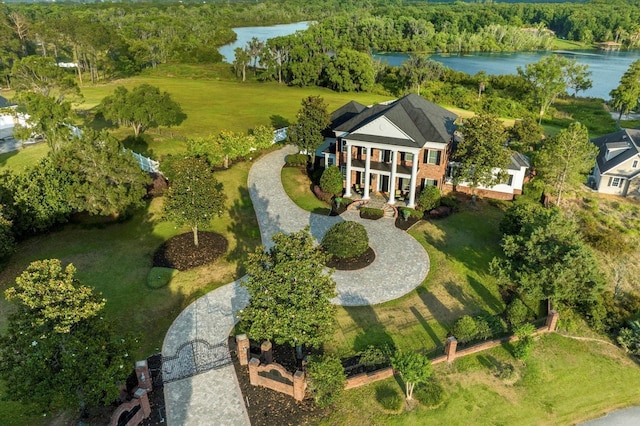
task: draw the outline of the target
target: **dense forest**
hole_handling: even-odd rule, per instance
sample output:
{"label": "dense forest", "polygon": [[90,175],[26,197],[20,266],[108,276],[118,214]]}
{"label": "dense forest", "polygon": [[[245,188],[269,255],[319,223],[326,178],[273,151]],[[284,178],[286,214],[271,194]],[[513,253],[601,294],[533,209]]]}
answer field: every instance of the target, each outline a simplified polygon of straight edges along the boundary
{"label": "dense forest", "polygon": [[[553,37],[587,43],[615,41],[630,49],[640,47],[640,2],[633,0],[608,2],[597,0],[586,3],[447,3],[325,0],[316,2],[268,0],[259,2],[175,3],[49,4],[0,4],[0,73],[7,85],[13,61],[28,55],[53,56],[57,61],[77,63],[77,76],[81,83],[134,74],[143,68],[171,62],[211,63],[222,61],[216,48],[235,39],[231,26],[262,25],[309,20],[317,22],[303,36],[281,40],[280,62],[290,60],[289,55],[311,55],[315,52],[334,53],[347,49],[367,54],[373,51],[425,52],[508,51],[548,49]],[[296,84],[310,84],[314,82],[292,77]]]}

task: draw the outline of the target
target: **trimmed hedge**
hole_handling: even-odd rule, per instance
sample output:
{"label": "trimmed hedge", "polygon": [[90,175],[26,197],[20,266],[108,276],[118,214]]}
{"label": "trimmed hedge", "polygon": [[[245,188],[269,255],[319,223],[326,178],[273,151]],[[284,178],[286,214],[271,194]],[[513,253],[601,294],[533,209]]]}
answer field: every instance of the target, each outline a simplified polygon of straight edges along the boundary
{"label": "trimmed hedge", "polygon": [[309,156],[305,154],[290,154],[285,157],[285,165],[288,166],[293,167],[297,167],[306,166],[309,160]]}
{"label": "trimmed hedge", "polygon": [[385,383],[377,387],[375,391],[377,401],[384,410],[393,413],[397,413],[403,408],[404,404],[404,397],[401,393],[397,386],[393,386]]}
{"label": "trimmed hedge", "polygon": [[322,190],[318,185],[314,185],[313,190],[315,196],[320,200],[328,204],[331,204],[332,202],[333,195],[329,193],[322,191]]}
{"label": "trimmed hedge", "polygon": [[337,166],[330,166],[324,170],[320,179],[320,186],[323,191],[338,196],[342,195],[343,187],[343,179],[342,174],[340,170]]}
{"label": "trimmed hedge", "polygon": [[441,200],[441,196],[439,188],[435,186],[426,186],[421,192],[418,197],[417,203],[418,205],[417,209],[424,211],[429,211],[439,206]]}
{"label": "trimmed hedge", "polygon": [[356,222],[350,221],[344,221],[333,225],[327,232],[323,238],[321,244],[325,251],[331,255],[340,258],[349,258],[361,255],[367,251],[369,247],[368,235],[364,226]]}
{"label": "trimmed hedge", "polygon": [[361,218],[372,219],[374,220],[382,218],[384,215],[384,211],[381,209],[364,207],[360,207],[360,216]]}
{"label": "trimmed hedge", "polygon": [[408,218],[421,219],[422,219],[423,215],[425,214],[421,211],[407,207],[400,207],[399,209],[400,217],[405,218],[405,214],[408,214]]}
{"label": "trimmed hedge", "polygon": [[445,400],[445,391],[442,385],[434,379],[431,379],[424,383],[418,384],[415,388],[413,396],[424,406],[430,408],[434,408],[440,405]]}

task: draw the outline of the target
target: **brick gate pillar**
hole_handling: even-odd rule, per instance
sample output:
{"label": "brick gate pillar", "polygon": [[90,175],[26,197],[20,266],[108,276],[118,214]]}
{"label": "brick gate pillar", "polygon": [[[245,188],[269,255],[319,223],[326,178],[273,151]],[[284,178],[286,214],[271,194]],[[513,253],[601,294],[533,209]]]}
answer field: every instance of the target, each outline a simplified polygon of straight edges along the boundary
{"label": "brick gate pillar", "polygon": [[258,368],[260,364],[260,360],[256,358],[251,358],[251,359],[248,364],[249,369],[249,373],[250,383],[255,386],[257,386],[259,381],[258,370]]}
{"label": "brick gate pillar", "polygon": [[272,344],[270,341],[266,341],[261,344],[261,351],[262,357],[264,364],[269,364],[273,362],[273,355]]}
{"label": "brick gate pillar", "polygon": [[237,352],[238,358],[240,365],[247,365],[249,361],[249,356],[250,342],[246,334],[241,334],[236,336]]}
{"label": "brick gate pillar", "polygon": [[303,371],[297,370],[293,377],[293,396],[295,400],[300,401],[304,400],[306,385],[305,374]]}
{"label": "brick gate pillar", "polygon": [[149,392],[152,390],[152,384],[151,377],[149,372],[148,365],[146,359],[141,361],[137,361],[135,365],[135,370],[138,382],[138,387],[142,388]]}
{"label": "brick gate pillar", "polygon": [[559,316],[558,312],[555,310],[551,310],[548,315],[546,321],[546,325],[547,327],[549,332],[552,332],[556,330],[557,323]]}
{"label": "brick gate pillar", "polygon": [[447,356],[447,362],[450,363],[454,361],[456,356],[457,344],[457,339],[453,336],[447,338],[445,349],[445,353]]}

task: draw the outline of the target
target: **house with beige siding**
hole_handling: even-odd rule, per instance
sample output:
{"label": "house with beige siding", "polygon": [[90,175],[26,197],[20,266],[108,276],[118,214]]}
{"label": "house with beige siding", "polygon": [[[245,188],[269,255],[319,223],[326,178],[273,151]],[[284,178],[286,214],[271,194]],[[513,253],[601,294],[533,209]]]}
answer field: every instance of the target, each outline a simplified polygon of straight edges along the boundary
{"label": "house with beige siding", "polygon": [[640,129],[623,129],[617,132],[605,135],[591,140],[599,149],[594,168],[589,180],[590,185],[597,191],[601,193],[618,195],[626,197],[640,197]]}
{"label": "house with beige siding", "polygon": [[[372,192],[382,193],[387,197],[389,205],[401,201],[409,207],[414,207],[417,194],[427,185],[435,185],[444,192],[452,191],[452,187],[447,182],[447,170],[453,146],[457,115],[415,94],[409,94],[403,98],[366,107],[352,100],[331,114],[331,125],[323,146],[324,166],[335,165],[340,167],[344,176],[345,196],[350,198],[355,192],[363,199],[369,199]],[[483,196],[512,200],[514,194],[521,193],[524,179],[528,169],[528,161],[524,167],[523,156],[513,157],[509,180],[497,186],[483,189]],[[457,191],[465,187],[458,185]]]}

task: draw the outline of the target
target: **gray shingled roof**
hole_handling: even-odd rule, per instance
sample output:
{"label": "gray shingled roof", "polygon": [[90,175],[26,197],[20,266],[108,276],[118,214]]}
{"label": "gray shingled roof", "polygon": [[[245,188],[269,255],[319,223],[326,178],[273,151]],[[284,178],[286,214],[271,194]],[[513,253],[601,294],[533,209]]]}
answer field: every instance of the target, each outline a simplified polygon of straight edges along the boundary
{"label": "gray shingled roof", "polygon": [[351,101],[344,105],[335,111],[331,115],[331,128],[334,129],[349,120],[363,111],[367,109],[367,107],[355,101]]}
{"label": "gray shingled roof", "polygon": [[[457,115],[426,100],[415,94],[411,94],[388,104],[378,104],[366,109],[349,119],[331,128],[336,131],[352,133],[363,126],[381,117],[385,117],[416,142],[400,139],[388,141],[392,144],[418,148],[422,148],[426,142],[449,143],[455,129],[454,123]],[[362,135],[354,136],[354,138],[362,139]]]}
{"label": "gray shingled roof", "polygon": [[1,96],[0,97],[0,108],[9,107],[7,106],[13,105],[7,99]]}
{"label": "gray shingled roof", "polygon": [[[596,161],[601,174],[605,173],[615,167],[640,153],[640,129],[623,129],[623,130],[592,139],[592,142],[598,147],[599,151]],[[615,149],[624,148],[626,145],[627,149],[607,161],[606,156],[607,149]]]}
{"label": "gray shingled roof", "polygon": [[522,154],[518,152],[514,152],[510,159],[510,163],[508,167],[508,169],[515,170],[519,170],[523,167],[529,168],[530,166],[529,158]]}

